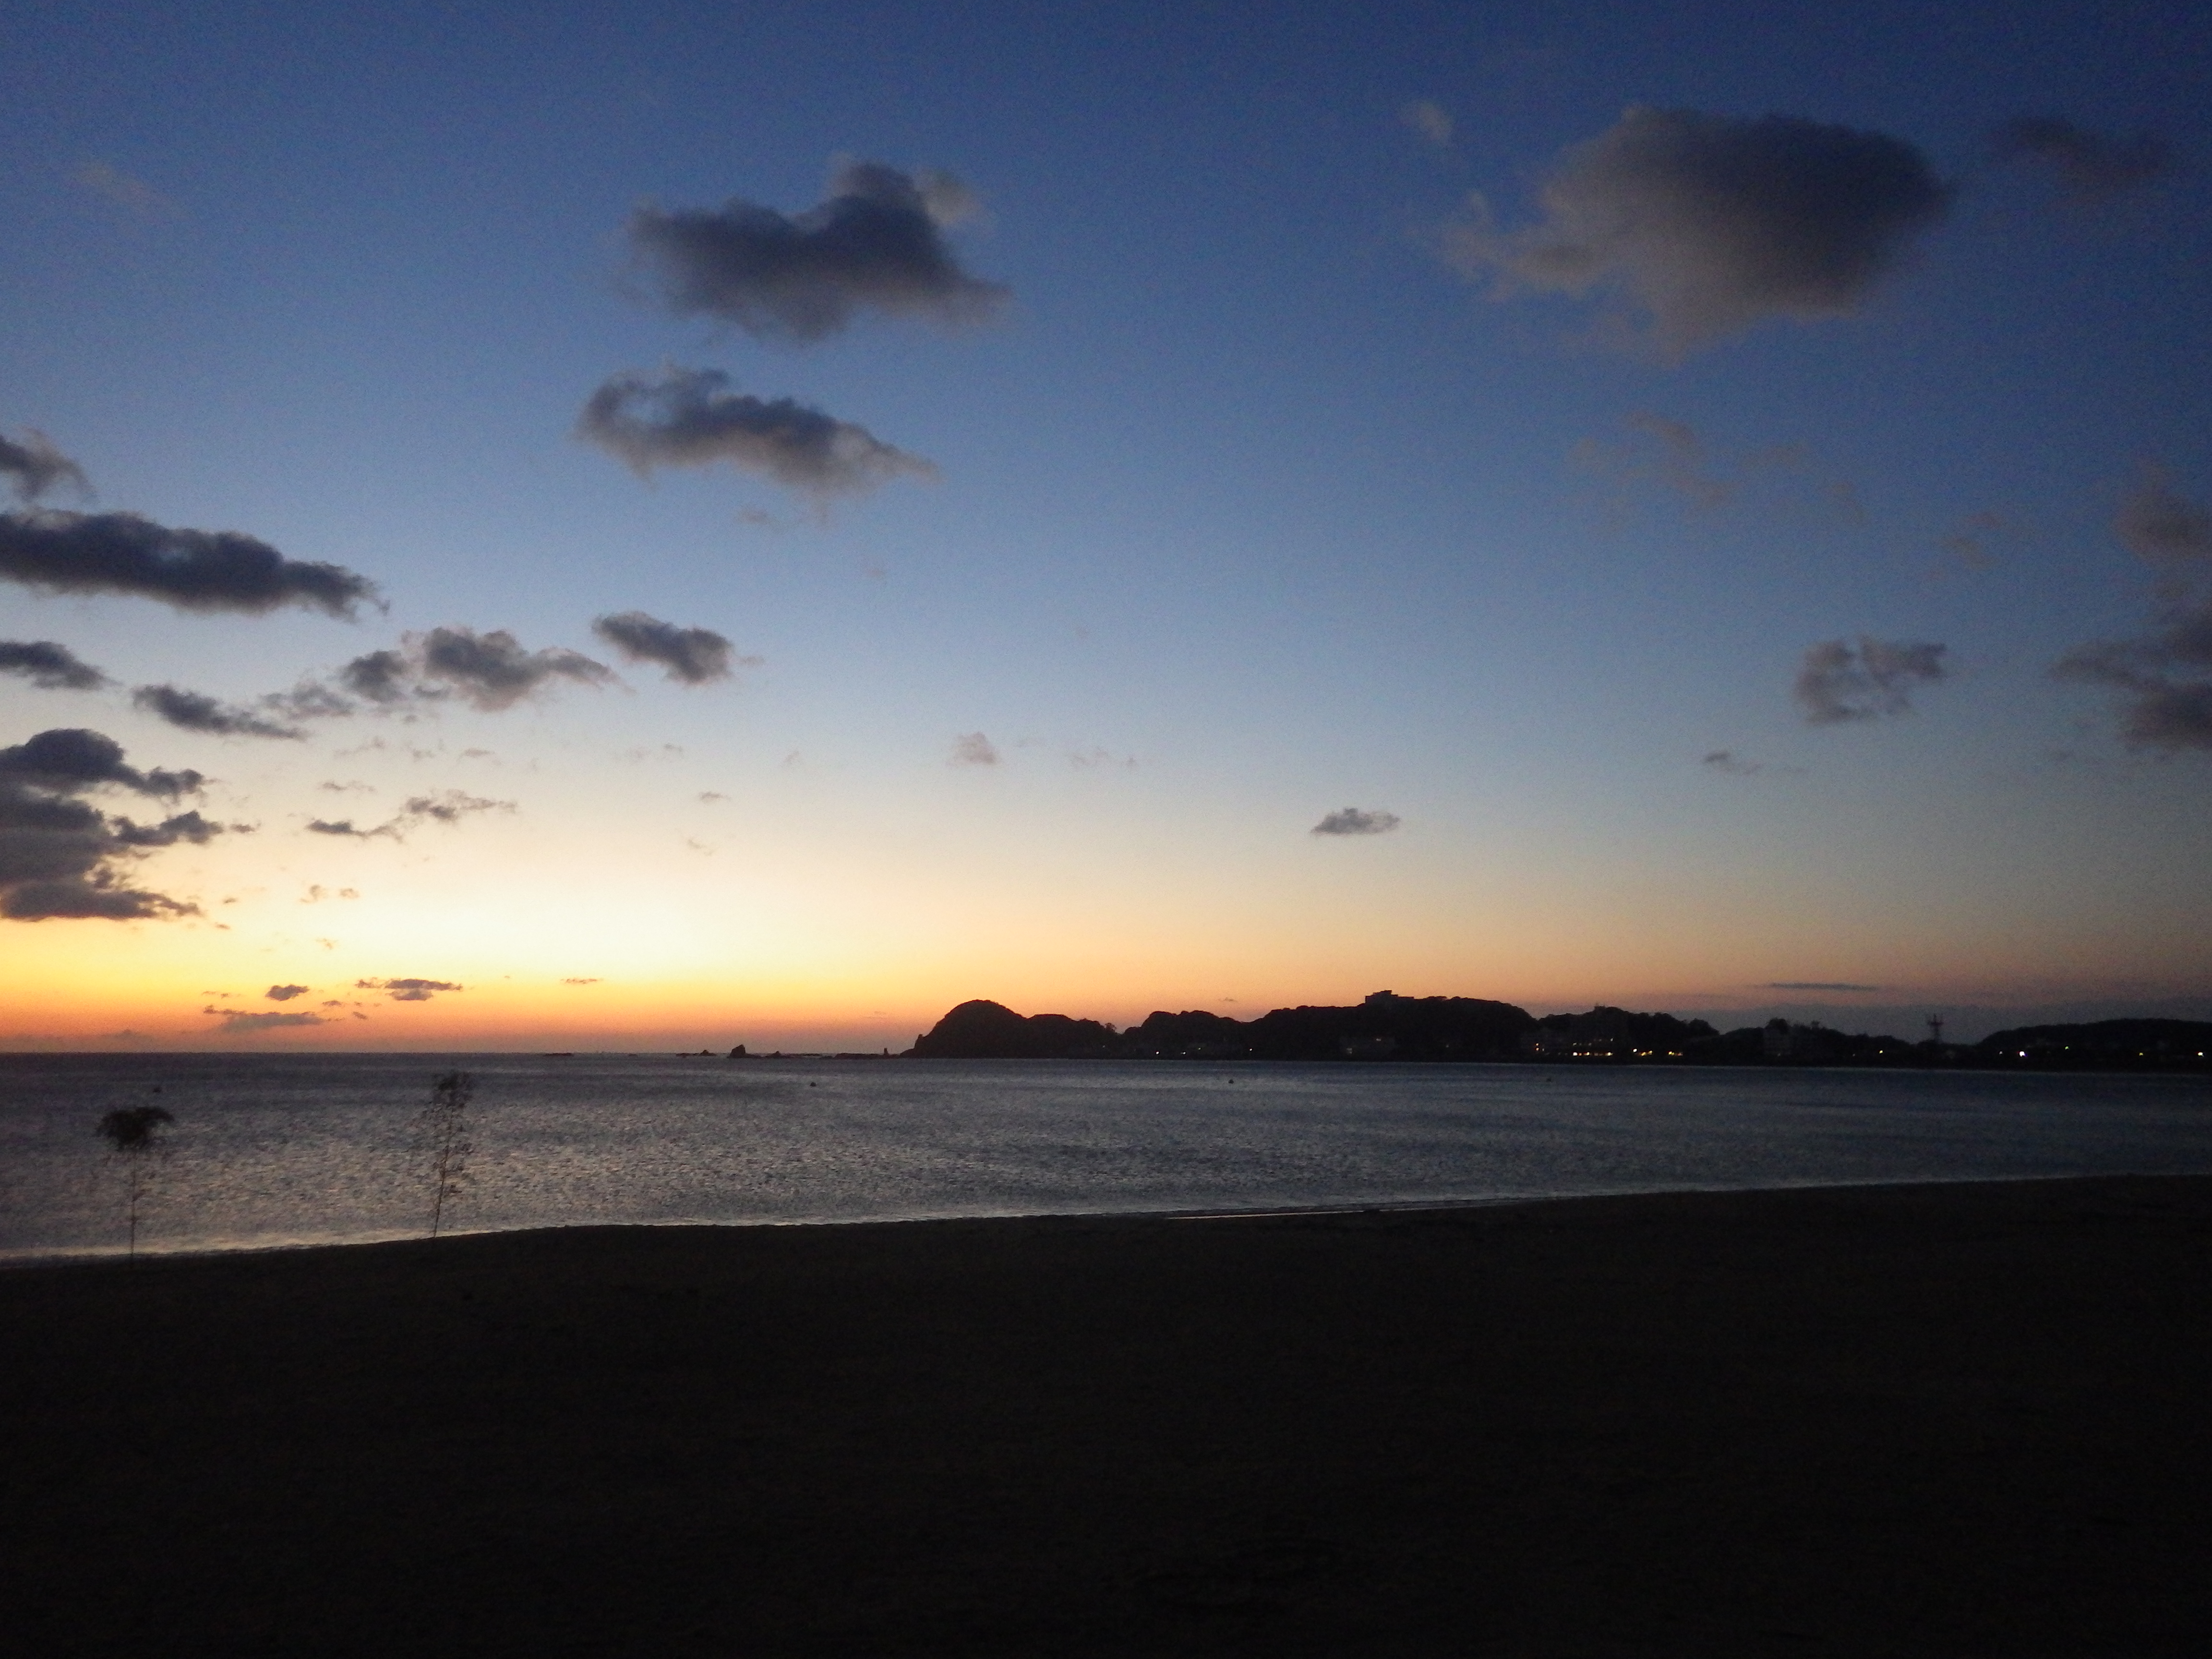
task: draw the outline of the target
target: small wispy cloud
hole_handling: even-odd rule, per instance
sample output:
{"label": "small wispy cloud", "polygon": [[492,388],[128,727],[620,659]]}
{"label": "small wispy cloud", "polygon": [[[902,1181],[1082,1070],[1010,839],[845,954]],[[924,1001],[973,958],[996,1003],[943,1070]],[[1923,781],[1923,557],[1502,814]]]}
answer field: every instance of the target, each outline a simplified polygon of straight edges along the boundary
{"label": "small wispy cloud", "polygon": [[461,984],[418,977],[362,978],[356,981],[356,989],[382,990],[394,1001],[412,1002],[428,1001],[437,994],[462,992],[465,988]]}
{"label": "small wispy cloud", "polygon": [[1416,99],[1401,105],[1398,112],[1401,124],[1438,149],[1449,147],[1454,137],[1455,124],[1452,117],[1441,105],[1431,100]]}
{"label": "small wispy cloud", "polygon": [[1002,763],[1000,752],[986,734],[979,731],[957,736],[954,741],[947,764],[956,767],[997,766]]}
{"label": "small wispy cloud", "polygon": [[1808,724],[1827,725],[1898,716],[1912,711],[1911,694],[1921,687],[1940,682],[1948,676],[1942,659],[1948,648],[1941,643],[1881,641],[1862,635],[1855,646],[1843,639],[1816,643],[1807,649],[1792,693]]}
{"label": "small wispy cloud", "polygon": [[1885,988],[1877,985],[1830,981],[1768,981],[1765,988],[1801,991],[1851,992],[1878,992]]}
{"label": "small wispy cloud", "polygon": [[1395,830],[1401,826],[1401,819],[1396,815],[1388,811],[1348,806],[1328,814],[1310,829],[1309,834],[1325,836],[1350,836],[1381,835]]}
{"label": "small wispy cloud", "polygon": [[144,181],[118,168],[106,161],[94,159],[81,162],[69,172],[71,181],[81,188],[147,221],[183,217],[181,209]]}
{"label": "small wispy cloud", "polygon": [[309,994],[312,988],[298,984],[271,985],[264,994],[265,999],[280,1002],[288,1001]]}
{"label": "small wispy cloud", "polygon": [[0,477],[21,501],[33,503],[48,490],[61,483],[70,483],[80,495],[89,495],[92,489],[88,477],[81,465],[58,450],[46,434],[36,428],[27,428],[25,439],[19,442],[0,433]]}
{"label": "small wispy cloud", "polygon": [[1752,775],[1764,769],[1764,763],[1738,757],[1732,750],[1724,749],[1709,752],[1702,757],[1701,764],[1710,769],[1730,775]]}
{"label": "small wispy cloud", "polygon": [[203,1012],[220,1014],[222,1021],[215,1030],[216,1035],[245,1035],[280,1029],[318,1026],[327,1022],[324,1016],[312,1012],[265,1012],[222,1011],[209,1008]]}
{"label": "small wispy cloud", "polygon": [[2047,169],[2067,199],[2078,207],[2101,206],[2179,172],[2177,157],[2166,142],[2148,132],[2124,139],[2094,131],[2059,116],[2021,116],[2002,125],[1991,137],[2001,158]]}

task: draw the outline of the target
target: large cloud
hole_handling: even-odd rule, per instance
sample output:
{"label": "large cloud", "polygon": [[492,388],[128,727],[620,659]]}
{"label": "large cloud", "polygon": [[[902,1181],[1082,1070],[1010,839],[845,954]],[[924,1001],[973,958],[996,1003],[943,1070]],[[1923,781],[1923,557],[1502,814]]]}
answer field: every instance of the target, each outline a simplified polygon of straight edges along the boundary
{"label": "large cloud", "polygon": [[1624,295],[1649,315],[1652,343],[1675,356],[1777,315],[1804,319],[1850,313],[1899,258],[1911,237],[1942,217],[1952,194],[1915,145],[1887,135],[1774,114],[1747,120],[1697,112],[1632,106],[1604,134],[1565,151],[1541,187],[1542,221],[1523,230],[1499,231],[1479,197],[1468,219],[1445,232],[1446,257],[1468,274],[1495,273],[1504,293],[1518,287],[1585,294],[1597,289]]}
{"label": "large cloud", "polygon": [[0,433],[0,474],[18,497],[27,502],[35,501],[48,489],[63,482],[72,483],[80,493],[89,494],[90,485],[82,468],[57,448],[45,433],[29,428],[25,442],[15,442]]}
{"label": "large cloud", "polygon": [[38,511],[0,514],[0,578],[61,592],[127,594],[157,599],[185,611],[260,613],[291,604],[347,617],[377,592],[368,579],[335,564],[293,561],[259,540],[238,532],[170,528],[131,513],[84,514]]}
{"label": "large cloud", "polygon": [[182,842],[204,844],[221,830],[196,811],[177,813],[150,825],[106,813],[81,798],[93,789],[110,786],[167,800],[198,789],[204,781],[195,771],[140,770],[126,764],[121,745],[97,732],[67,727],[39,733],[22,744],[0,750],[0,916],[9,920],[81,919],[137,920],[197,914],[197,907],[129,884],[130,865],[149,851]]}
{"label": "large cloud", "polygon": [[759,659],[734,659],[732,642],[721,635],[702,628],[684,628],[635,611],[598,617],[592,624],[593,633],[633,662],[657,664],[664,668],[670,678],[691,686],[729,678],[737,661],[753,665]]}
{"label": "large cloud", "polygon": [[179,728],[223,736],[247,736],[285,739],[302,739],[303,732],[262,718],[247,709],[222,703],[212,697],[165,684],[137,687],[132,696],[133,705]]}
{"label": "large cloud", "polygon": [[811,342],[842,331],[862,308],[958,325],[985,319],[1005,302],[1009,290],[963,272],[943,240],[942,228],[975,212],[973,195],[951,175],[926,172],[912,176],[882,163],[853,161],[835,170],[825,201],[795,216],[738,198],[718,210],[640,209],[627,228],[636,256],[660,279],[665,301],[677,314],[718,316],[757,336]]}
{"label": "large cloud", "polygon": [[2090,642],[2065,653],[2052,671],[2062,680],[2105,686],[2124,694],[2121,736],[2131,747],[2212,749],[2212,511],[2176,492],[2162,470],[2148,467],[2122,501],[2112,526],[2117,538],[2157,569],[2152,627],[2132,637]]}
{"label": "large cloud", "polygon": [[882,441],[862,428],[784,397],[769,400],[729,391],[730,379],[720,371],[669,366],[656,377],[633,371],[614,376],[591,395],[578,421],[577,434],[621,459],[641,477],[664,466],[706,466],[720,461],[819,496],[866,491],[902,475],[934,478],[934,465]]}
{"label": "large cloud", "polygon": [[2144,133],[2130,139],[2114,138],[2055,116],[2024,116],[2002,125],[1993,136],[2002,156],[2049,168],[2067,198],[2083,206],[2098,206],[2166,176],[2177,170],[2171,148],[2154,136]]}
{"label": "large cloud", "polygon": [[1942,659],[1948,647],[1939,643],[1881,641],[1862,635],[1856,647],[1843,640],[1819,642],[1806,650],[1793,692],[1807,722],[1819,726],[1898,715],[1911,711],[1911,694],[1917,687],[1938,682],[1948,677]]}
{"label": "large cloud", "polygon": [[21,675],[40,688],[55,690],[94,690],[111,683],[106,675],[75,656],[67,647],[51,641],[18,641],[0,640],[0,673]]}

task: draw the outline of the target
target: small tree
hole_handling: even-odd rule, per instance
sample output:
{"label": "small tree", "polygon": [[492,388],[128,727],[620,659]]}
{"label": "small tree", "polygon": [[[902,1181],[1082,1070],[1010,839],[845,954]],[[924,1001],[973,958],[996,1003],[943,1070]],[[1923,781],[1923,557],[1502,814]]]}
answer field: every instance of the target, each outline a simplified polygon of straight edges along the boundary
{"label": "small tree", "polygon": [[127,1259],[134,1262],[139,1206],[152,1182],[155,1158],[166,1153],[159,1131],[174,1121],[172,1113],[158,1106],[142,1106],[112,1109],[100,1120],[95,1133],[109,1143],[111,1158],[119,1161],[125,1175],[128,1224]]}
{"label": "small tree", "polygon": [[433,1205],[430,1237],[437,1237],[441,1226],[444,1205],[450,1200],[458,1200],[472,1179],[465,1166],[472,1150],[467,1113],[474,1092],[475,1080],[470,1073],[456,1070],[440,1075],[434,1082],[430,1099],[415,1120],[415,1129],[428,1157],[433,1184]]}

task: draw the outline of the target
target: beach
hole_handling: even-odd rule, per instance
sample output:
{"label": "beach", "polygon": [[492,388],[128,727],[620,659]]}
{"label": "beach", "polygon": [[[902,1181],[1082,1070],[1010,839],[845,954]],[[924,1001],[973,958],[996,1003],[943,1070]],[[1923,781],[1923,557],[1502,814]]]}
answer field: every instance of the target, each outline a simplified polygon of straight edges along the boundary
{"label": "beach", "polygon": [[26,1267],[0,1273],[0,1627],[23,1654],[431,1656],[1020,1654],[2200,1654],[2212,1635],[2212,1177],[2178,1176],[1644,1195],[1467,1207],[1214,1217],[1081,1217],[793,1227],[584,1227],[327,1249]]}

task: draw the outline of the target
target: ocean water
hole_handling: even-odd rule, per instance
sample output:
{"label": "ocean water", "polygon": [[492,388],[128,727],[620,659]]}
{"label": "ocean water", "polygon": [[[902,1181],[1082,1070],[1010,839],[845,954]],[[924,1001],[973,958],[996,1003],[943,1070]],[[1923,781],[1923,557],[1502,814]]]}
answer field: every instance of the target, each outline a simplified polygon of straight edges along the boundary
{"label": "ocean water", "polygon": [[456,1231],[610,1223],[814,1223],[938,1217],[1414,1204],[1644,1191],[2123,1173],[2212,1172],[2212,1087],[2197,1078],[1762,1069],[763,1060],[596,1055],[0,1055],[0,1261],[107,1253],[124,1246],[122,1178],[93,1127],[115,1106],[161,1104],[177,1117],[140,1218],[142,1250],[204,1250],[367,1241],[421,1234],[428,1224],[429,1178],[409,1128],[439,1072],[460,1065],[477,1077],[469,1188],[447,1213]]}

